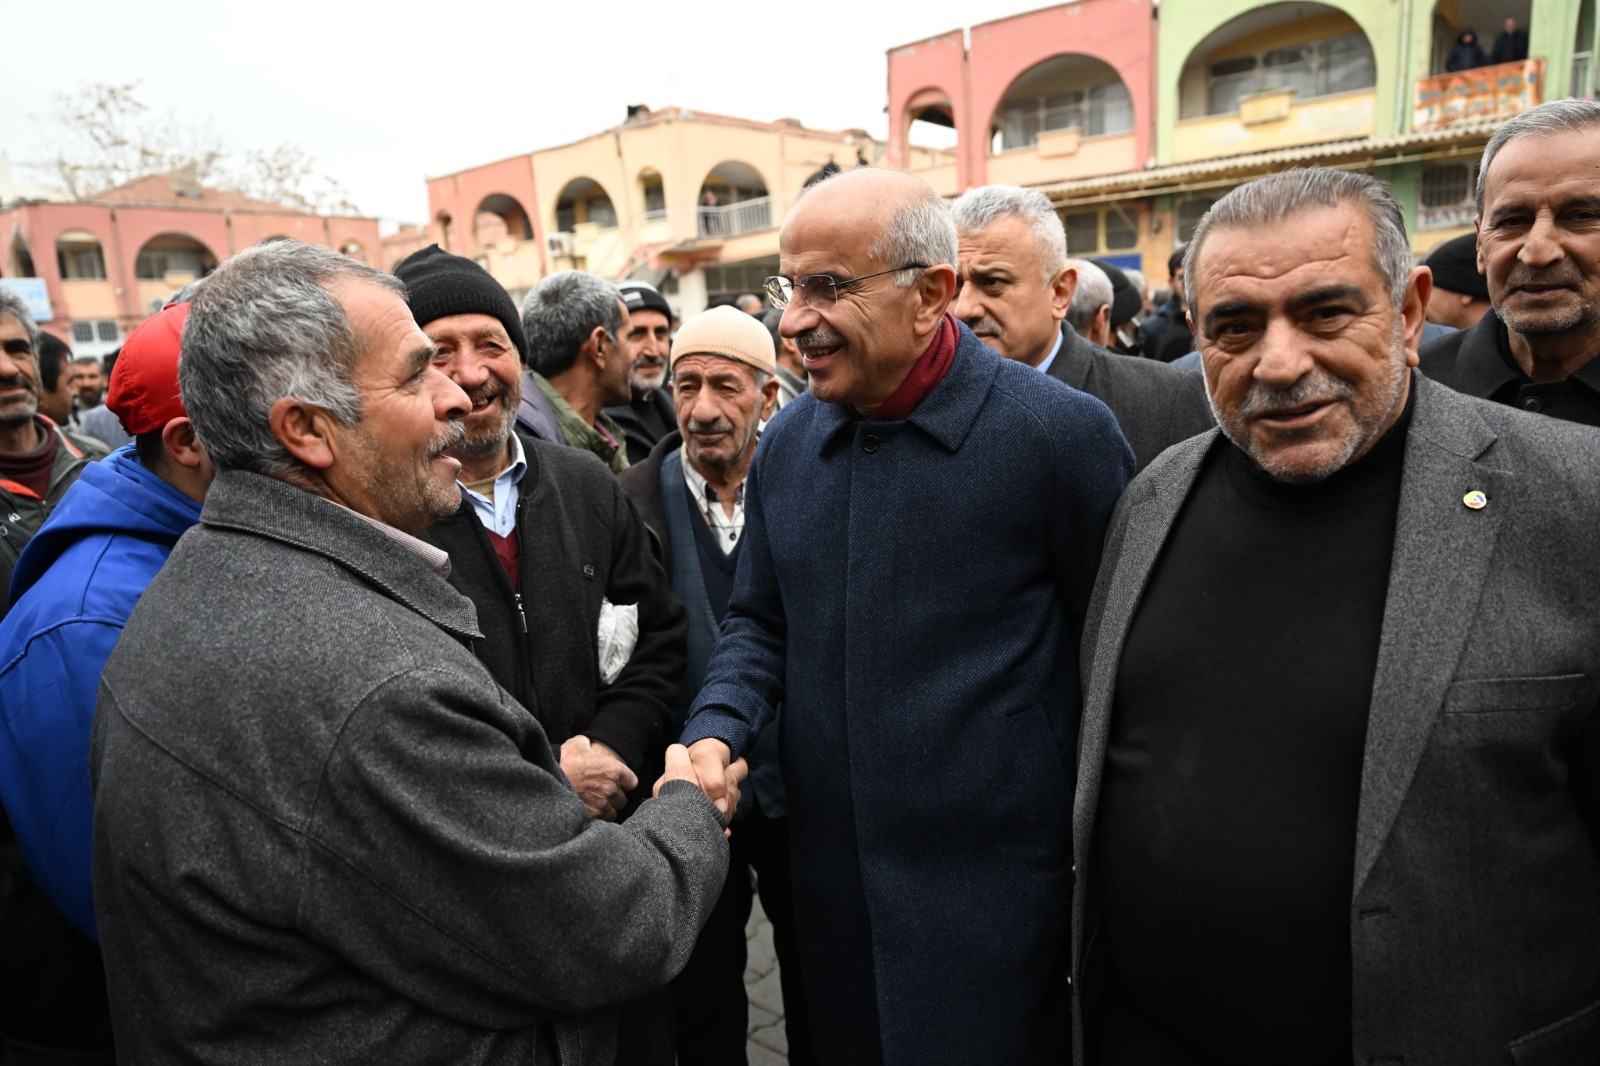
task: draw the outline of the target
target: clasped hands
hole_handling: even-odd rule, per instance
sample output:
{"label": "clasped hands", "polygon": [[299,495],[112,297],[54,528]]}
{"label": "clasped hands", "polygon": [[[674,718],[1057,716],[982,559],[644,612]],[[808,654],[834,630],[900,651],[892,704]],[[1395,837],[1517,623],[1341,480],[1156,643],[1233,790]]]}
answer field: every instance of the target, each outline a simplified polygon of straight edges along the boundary
{"label": "clasped hands", "polygon": [[[616,820],[626,805],[628,792],[638,785],[637,775],[607,746],[579,734],[561,745],[559,759],[562,770],[585,806],[589,819]],[[739,786],[749,770],[744,759],[732,760],[730,750],[724,742],[709,738],[696,742],[692,749],[675,743],[666,750],[664,775],[654,784],[652,795],[658,794],[663,784],[670,780],[686,780],[698,786],[724,815],[731,819],[739,800]]]}
{"label": "clasped hands", "polygon": [[688,747],[678,744],[670,745],[666,752],[665,772],[654,786],[653,795],[658,794],[665,783],[671,780],[687,780],[697,785],[730,821],[739,804],[739,787],[749,771],[744,758],[733,760],[727,743],[714,738],[705,738]]}

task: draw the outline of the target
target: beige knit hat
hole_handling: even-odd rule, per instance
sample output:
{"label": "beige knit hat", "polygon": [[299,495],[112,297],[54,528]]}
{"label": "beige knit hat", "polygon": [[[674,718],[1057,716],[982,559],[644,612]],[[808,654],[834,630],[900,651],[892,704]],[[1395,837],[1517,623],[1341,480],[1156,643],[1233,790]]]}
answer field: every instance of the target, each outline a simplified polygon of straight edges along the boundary
{"label": "beige knit hat", "polygon": [[670,364],[674,367],[681,358],[691,355],[715,355],[739,361],[769,374],[775,374],[776,364],[772,334],[756,317],[730,306],[721,306],[704,311],[685,320],[679,328],[673,341],[670,354]]}

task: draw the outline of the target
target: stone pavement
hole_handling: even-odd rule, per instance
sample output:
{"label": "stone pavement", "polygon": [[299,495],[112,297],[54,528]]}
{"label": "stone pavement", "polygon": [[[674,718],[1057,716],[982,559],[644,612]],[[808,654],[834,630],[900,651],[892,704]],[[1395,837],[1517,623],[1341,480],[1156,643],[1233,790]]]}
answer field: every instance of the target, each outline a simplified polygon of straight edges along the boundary
{"label": "stone pavement", "polygon": [[770,923],[761,909],[760,900],[755,899],[746,932],[748,952],[745,982],[749,1003],[749,1030],[747,1049],[749,1066],[780,1066],[787,1063],[787,1043],[784,1026],[782,997]]}

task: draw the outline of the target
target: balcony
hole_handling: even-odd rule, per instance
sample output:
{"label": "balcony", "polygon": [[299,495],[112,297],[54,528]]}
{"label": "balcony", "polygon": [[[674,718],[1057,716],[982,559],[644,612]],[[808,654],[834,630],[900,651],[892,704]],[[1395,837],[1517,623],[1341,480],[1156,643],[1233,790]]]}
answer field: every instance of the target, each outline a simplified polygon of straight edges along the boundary
{"label": "balcony", "polygon": [[1439,129],[1462,123],[1508,119],[1541,103],[1544,95],[1544,62],[1542,58],[1531,58],[1524,61],[1488,66],[1420,79],[1416,81],[1412,126],[1414,130]]}
{"label": "balcony", "polygon": [[765,196],[720,206],[699,206],[698,211],[698,235],[703,238],[732,237],[773,228],[771,197]]}
{"label": "balcony", "polygon": [[1275,89],[1242,98],[1239,112],[1180,120],[1173,129],[1172,162],[1179,163],[1274,149],[1370,136],[1374,132],[1376,115],[1376,93],[1366,89],[1299,100],[1292,91]]}

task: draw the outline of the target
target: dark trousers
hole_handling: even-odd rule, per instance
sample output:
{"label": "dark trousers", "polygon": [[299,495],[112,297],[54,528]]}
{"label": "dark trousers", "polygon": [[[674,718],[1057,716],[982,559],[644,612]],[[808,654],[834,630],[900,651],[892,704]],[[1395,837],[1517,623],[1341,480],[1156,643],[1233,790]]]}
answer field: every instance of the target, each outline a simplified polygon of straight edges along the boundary
{"label": "dark trousers", "polygon": [[730,840],[730,862],[724,888],[684,970],[671,986],[676,1017],[678,1066],[745,1066],[749,1010],[744,984],[747,953],[745,930],[751,913],[753,892],[757,891],[772,927],[784,1010],[789,1062],[794,1066],[811,1066],[816,1062],[795,937],[787,818],[767,819],[756,810],[733,824]]}

